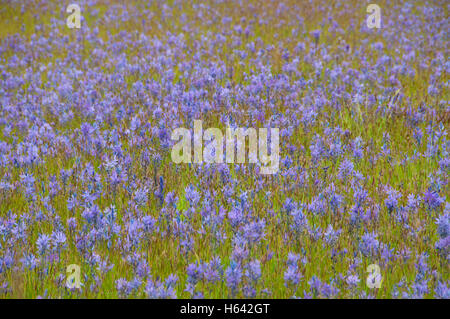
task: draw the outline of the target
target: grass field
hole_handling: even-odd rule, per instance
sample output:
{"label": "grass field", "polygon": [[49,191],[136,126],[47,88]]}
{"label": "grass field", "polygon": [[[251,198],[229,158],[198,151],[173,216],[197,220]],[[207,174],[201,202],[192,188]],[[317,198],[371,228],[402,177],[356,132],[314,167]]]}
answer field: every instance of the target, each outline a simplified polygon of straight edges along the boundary
{"label": "grass field", "polygon": [[[381,28],[367,28],[368,1],[345,0],[339,1],[100,1],[73,1],[81,7],[81,28],[68,28],[67,1],[0,1],[0,298],[449,298],[450,223],[449,184],[450,163],[448,70],[449,5],[448,1],[376,1],[381,10]],[[280,171],[271,175],[259,174],[260,164],[176,164],[171,160],[172,131],[180,126],[191,129],[196,118],[206,127],[280,128]],[[76,272],[68,271],[69,264],[79,266],[81,288],[77,288]]]}

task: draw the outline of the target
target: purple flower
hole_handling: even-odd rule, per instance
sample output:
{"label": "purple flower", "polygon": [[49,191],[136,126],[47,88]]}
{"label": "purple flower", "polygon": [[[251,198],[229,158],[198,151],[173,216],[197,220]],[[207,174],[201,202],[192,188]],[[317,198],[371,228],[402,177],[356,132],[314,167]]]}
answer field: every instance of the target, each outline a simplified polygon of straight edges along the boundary
{"label": "purple flower", "polygon": [[257,222],[253,222],[246,224],[242,227],[242,234],[244,239],[251,245],[259,242],[263,239],[265,235],[264,231],[265,227],[265,220],[263,219]]}
{"label": "purple flower", "polygon": [[37,247],[40,255],[44,255],[49,249],[50,247],[50,243],[51,239],[48,235],[44,234],[40,234],[36,242]]}
{"label": "purple flower", "polygon": [[302,208],[298,208],[291,212],[291,217],[292,215],[293,222],[290,226],[290,228],[294,231],[299,234],[305,229],[308,227],[308,221],[306,217],[303,213],[303,212]]}
{"label": "purple flower", "polygon": [[319,278],[317,278],[314,274],[308,282],[309,287],[310,285],[311,292],[313,296],[316,296],[321,293],[319,292],[321,291],[322,283]]}
{"label": "purple flower", "polygon": [[349,286],[353,288],[354,287],[358,286],[358,285],[360,281],[359,277],[356,275],[348,275],[346,278],[346,282]]}
{"label": "purple flower", "polygon": [[122,278],[116,280],[116,288],[119,295],[120,296],[122,296],[126,297],[129,293],[128,287],[128,283],[126,279]]}
{"label": "purple flower", "polygon": [[386,207],[387,207],[389,212],[391,212],[396,209],[398,204],[398,200],[401,196],[401,194],[399,192],[392,188],[390,188],[385,192],[387,193],[387,197],[385,201]]}
{"label": "purple flower", "polygon": [[429,268],[427,263],[428,255],[425,253],[421,253],[423,254],[420,254],[416,263],[415,266],[418,272],[417,274],[417,278],[420,280],[427,276]]}
{"label": "purple flower", "polygon": [[134,200],[138,206],[142,206],[143,205],[147,202],[147,198],[148,188],[144,187],[137,190],[136,191],[134,196]]}
{"label": "purple flower", "polygon": [[242,210],[237,208],[232,208],[230,212],[228,213],[228,217],[230,221],[230,223],[232,227],[236,227],[244,221],[244,214]]}
{"label": "purple flower", "polygon": [[436,285],[435,291],[435,295],[434,295],[436,299],[450,299],[450,291],[448,283],[438,281]]}
{"label": "purple flower", "polygon": [[23,268],[25,268],[31,270],[35,269],[36,268],[39,266],[39,259],[38,259],[32,254],[24,254],[23,258],[21,260],[22,265],[23,263]]}
{"label": "purple flower", "polygon": [[379,246],[379,242],[377,239],[377,234],[373,233],[366,233],[363,235],[359,244],[359,249],[364,256],[369,257],[373,256],[377,253],[378,253]]}
{"label": "purple flower", "polygon": [[283,210],[287,212],[287,213],[291,213],[295,208],[296,210],[296,205],[294,201],[292,199],[288,198],[287,198],[284,203],[283,206]]}
{"label": "purple flower", "polygon": [[214,257],[209,263],[205,263],[203,266],[203,273],[205,280],[211,283],[214,283],[218,281],[222,278],[223,272],[221,261],[220,257]]}
{"label": "purple flower", "polygon": [[155,218],[149,215],[145,216],[144,216],[142,220],[144,227],[145,232],[149,233],[149,234],[153,233],[153,232],[155,229],[156,222]]}
{"label": "purple flower", "polygon": [[186,198],[191,206],[192,207],[196,207],[198,203],[200,200],[200,195],[197,191],[193,185],[189,185],[189,186],[185,188]]}
{"label": "purple flower", "polygon": [[341,179],[345,179],[345,178],[354,174],[354,164],[348,159],[347,159],[343,161],[339,167],[338,178]]}
{"label": "purple flower", "polygon": [[415,198],[414,194],[410,194],[409,196],[408,194],[407,206],[408,208],[413,209],[417,208],[419,206],[420,198],[420,197]]}
{"label": "purple flower", "polygon": [[58,232],[54,232],[52,235],[52,242],[55,247],[57,250],[61,248],[66,246],[66,236],[63,232],[59,231]]}
{"label": "purple flower", "polygon": [[321,30],[317,29],[312,31],[311,30],[311,34],[313,37],[315,42],[317,43],[319,39],[321,32]]}
{"label": "purple flower", "polygon": [[427,208],[431,210],[435,210],[441,206],[444,201],[444,199],[440,197],[438,193],[434,191],[430,190],[429,190],[423,194],[423,200]]}
{"label": "purple flower", "polygon": [[436,241],[435,247],[441,255],[447,258],[447,261],[450,257],[450,236],[446,236],[448,237],[442,238],[437,242]]}
{"label": "purple flower", "polygon": [[445,214],[440,216],[436,218],[437,231],[440,237],[443,238],[450,236],[450,214],[448,213]]}
{"label": "purple flower", "polygon": [[232,296],[235,296],[238,290],[238,288],[242,278],[242,270],[240,265],[232,260],[229,266],[226,270],[225,272],[225,276],[227,287],[231,289]]}
{"label": "purple flower", "polygon": [[247,269],[245,273],[245,274],[251,281],[255,283],[260,279],[261,275],[261,265],[259,260],[253,260],[247,264]]}
{"label": "purple flower", "polygon": [[289,266],[288,266],[286,271],[284,273],[284,279],[286,287],[295,286],[297,286],[302,278],[303,277],[297,267]]}
{"label": "purple flower", "polygon": [[190,264],[189,264],[186,270],[188,277],[187,282],[193,285],[194,285],[203,278],[203,270],[201,266],[197,263],[192,263]]}

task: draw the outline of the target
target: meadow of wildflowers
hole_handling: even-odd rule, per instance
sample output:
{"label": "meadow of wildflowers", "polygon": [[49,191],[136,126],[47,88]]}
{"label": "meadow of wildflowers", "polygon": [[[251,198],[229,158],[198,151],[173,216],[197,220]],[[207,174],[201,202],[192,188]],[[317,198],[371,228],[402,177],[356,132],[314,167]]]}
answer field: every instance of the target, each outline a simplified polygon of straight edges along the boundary
{"label": "meadow of wildflowers", "polygon": [[[4,1],[0,1],[0,298],[449,298],[450,225],[449,180],[450,164],[448,71],[449,1],[376,1],[381,10],[381,28],[368,28],[366,10],[371,1],[348,0],[212,1],[76,1],[81,10],[80,28],[68,28],[67,1]],[[259,163],[174,163],[171,158],[172,132],[181,126],[192,130],[194,121],[201,120],[205,127],[279,128],[279,170],[274,174],[261,174]]]}

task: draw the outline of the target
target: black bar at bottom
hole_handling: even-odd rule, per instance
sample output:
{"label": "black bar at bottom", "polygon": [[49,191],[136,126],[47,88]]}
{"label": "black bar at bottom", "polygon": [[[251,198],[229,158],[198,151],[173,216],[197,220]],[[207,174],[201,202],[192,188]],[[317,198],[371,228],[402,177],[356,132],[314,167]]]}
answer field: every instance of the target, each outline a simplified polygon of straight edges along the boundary
{"label": "black bar at bottom", "polygon": [[397,306],[403,317],[407,314],[419,311],[419,307],[432,306],[435,311],[437,306],[449,305],[445,300],[340,300],[332,299],[328,300],[282,299],[197,299],[155,300],[127,299],[109,300],[89,300],[85,299],[67,300],[54,299],[42,300],[0,300],[2,311],[9,307],[17,315],[23,311],[44,311],[60,315],[72,314],[77,315],[89,314],[94,309],[103,315],[125,315],[129,317],[138,315],[143,318],[161,318],[165,319],[180,318],[253,318],[257,319],[278,318],[306,318],[328,314],[357,315],[364,315],[368,314],[384,316],[391,311],[392,306]]}

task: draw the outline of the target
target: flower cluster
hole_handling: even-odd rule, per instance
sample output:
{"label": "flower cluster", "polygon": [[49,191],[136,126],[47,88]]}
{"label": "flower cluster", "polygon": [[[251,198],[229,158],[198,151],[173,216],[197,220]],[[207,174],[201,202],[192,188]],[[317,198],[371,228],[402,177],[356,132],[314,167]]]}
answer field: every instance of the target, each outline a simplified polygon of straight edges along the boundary
{"label": "flower cluster", "polygon": [[[449,182],[450,160],[448,85],[448,4],[444,1],[385,1],[382,8],[382,26],[374,29],[367,28],[365,2],[355,0],[275,1],[124,1],[114,4],[107,1],[79,0],[82,16],[80,29],[66,27],[66,8],[61,1],[40,1],[38,5],[12,1],[2,5],[2,15],[9,18],[0,20],[0,296],[7,298],[35,297],[58,298],[260,298],[264,297],[283,298],[449,298],[450,224]],[[172,131],[180,126],[192,131],[195,119],[225,132],[227,127],[258,128],[279,128],[280,162],[277,174],[260,175],[261,163],[174,163],[171,159]],[[383,279],[378,289],[366,285],[367,266],[377,264]],[[79,273],[66,272],[69,265],[79,265]]]}

